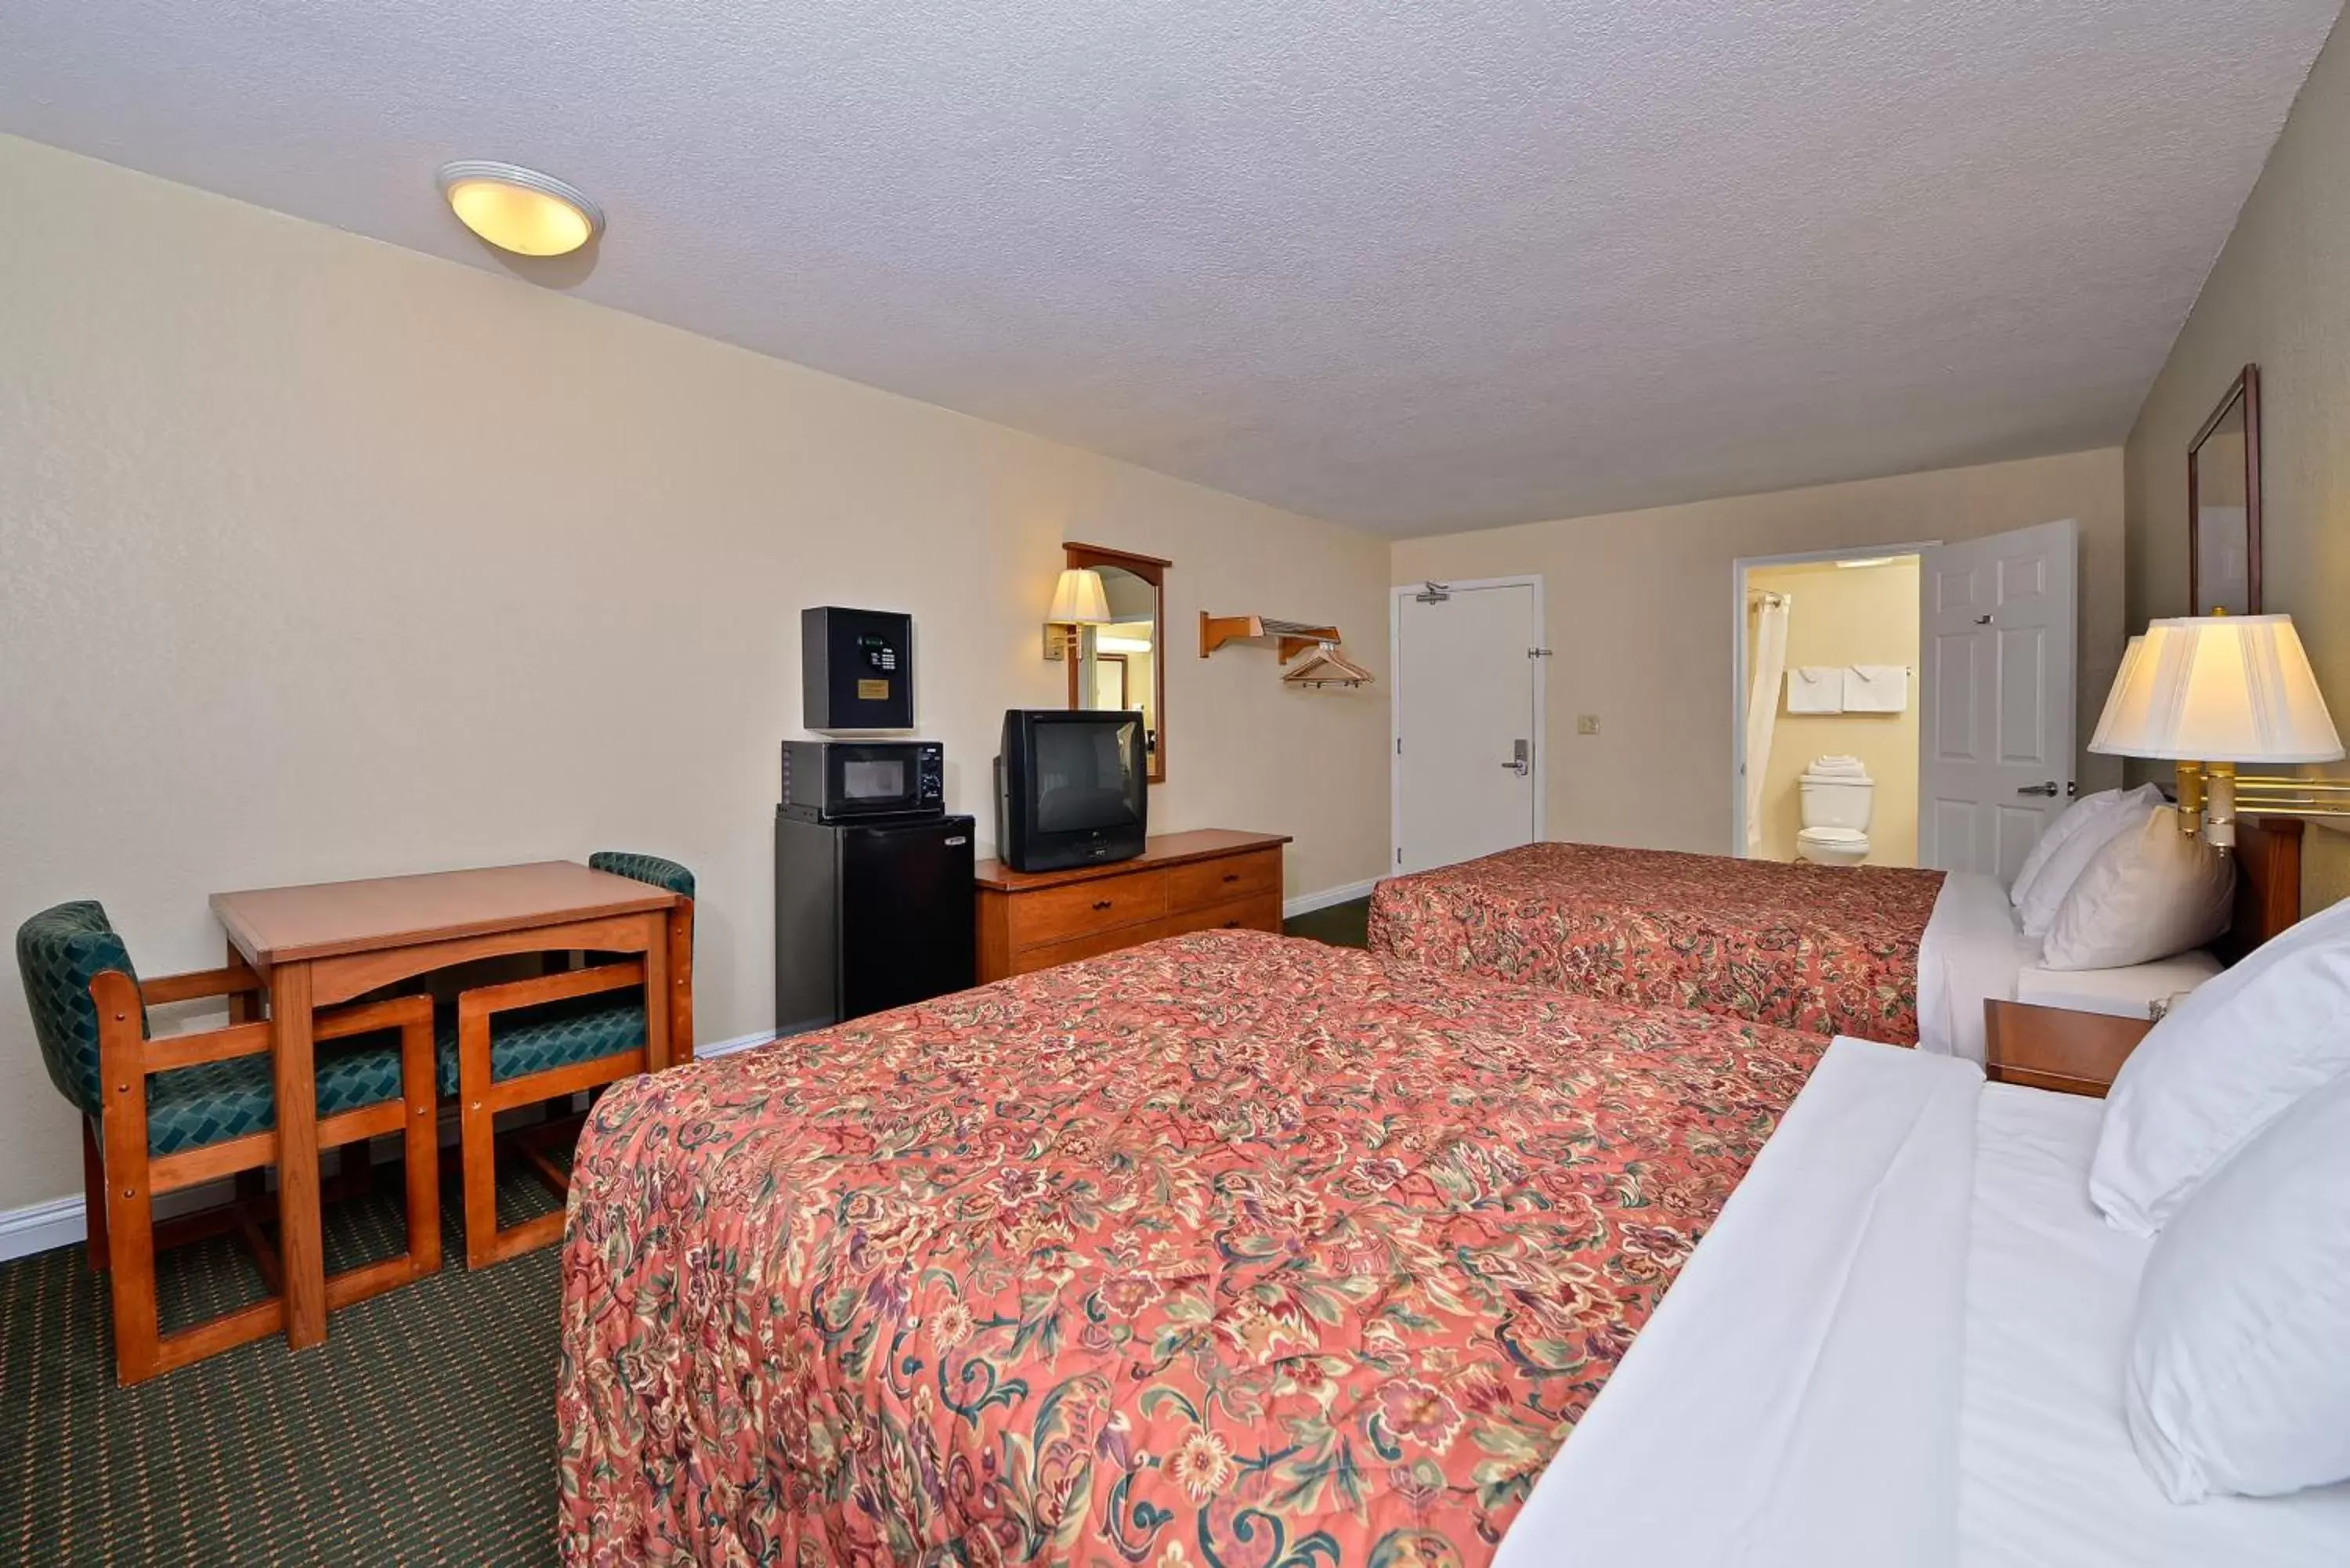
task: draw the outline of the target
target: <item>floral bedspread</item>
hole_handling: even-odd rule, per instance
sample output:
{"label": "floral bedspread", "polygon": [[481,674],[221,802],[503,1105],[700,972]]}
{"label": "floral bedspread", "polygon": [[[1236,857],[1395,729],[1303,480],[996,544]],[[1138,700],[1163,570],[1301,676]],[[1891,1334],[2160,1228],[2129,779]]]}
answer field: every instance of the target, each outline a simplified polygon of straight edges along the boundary
{"label": "floral bedspread", "polygon": [[577,1151],[563,1262],[559,1535],[572,1563],[1091,1564],[1399,1568],[1482,1563],[1804,1080],[1824,1042],[1749,1023],[1471,981],[1263,933],[1212,930],[1031,975],[617,1086],[595,1109]]}
{"label": "floral bedspread", "polygon": [[1371,950],[1386,956],[1631,1003],[1693,1008],[1814,1033],[1848,1034],[1895,1045],[1917,1044],[1918,950],[1945,875],[1942,871],[1870,867],[1837,867],[1565,843],[1536,843],[1457,866],[1382,881],[1372,895],[1369,927]]}

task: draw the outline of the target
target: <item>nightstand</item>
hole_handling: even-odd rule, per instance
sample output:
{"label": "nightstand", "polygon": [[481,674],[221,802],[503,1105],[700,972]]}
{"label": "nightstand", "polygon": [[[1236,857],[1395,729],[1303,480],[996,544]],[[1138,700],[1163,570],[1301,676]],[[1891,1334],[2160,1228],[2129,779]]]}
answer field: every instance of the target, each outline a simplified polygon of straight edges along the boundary
{"label": "nightstand", "polygon": [[1994,1000],[1986,1001],[1986,1076],[1991,1081],[2095,1097],[2103,1097],[2124,1061],[2153,1025],[2144,1019]]}

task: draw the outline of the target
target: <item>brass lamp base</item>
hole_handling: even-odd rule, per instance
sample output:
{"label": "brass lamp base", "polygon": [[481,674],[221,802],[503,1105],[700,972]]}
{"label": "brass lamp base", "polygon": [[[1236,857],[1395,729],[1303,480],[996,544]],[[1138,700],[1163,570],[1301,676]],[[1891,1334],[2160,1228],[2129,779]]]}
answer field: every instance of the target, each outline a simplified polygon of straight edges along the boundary
{"label": "brass lamp base", "polygon": [[2231,763],[2179,762],[2177,765],[2178,811],[2182,833],[2201,832],[2207,842],[2224,850],[2234,846],[2236,822],[2241,815],[2312,819],[2350,818],[2350,780],[2314,779],[2275,774],[2239,774]]}

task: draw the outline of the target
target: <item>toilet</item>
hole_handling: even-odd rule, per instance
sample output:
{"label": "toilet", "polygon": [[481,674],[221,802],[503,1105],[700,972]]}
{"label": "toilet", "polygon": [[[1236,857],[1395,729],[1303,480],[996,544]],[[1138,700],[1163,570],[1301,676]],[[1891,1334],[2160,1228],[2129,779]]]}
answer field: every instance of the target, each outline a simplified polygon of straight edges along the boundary
{"label": "toilet", "polygon": [[1799,780],[1801,823],[1796,849],[1797,859],[1825,866],[1853,866],[1861,864],[1869,854],[1870,843],[1866,831],[1872,816],[1874,785],[1859,761],[1852,756],[1818,756]]}

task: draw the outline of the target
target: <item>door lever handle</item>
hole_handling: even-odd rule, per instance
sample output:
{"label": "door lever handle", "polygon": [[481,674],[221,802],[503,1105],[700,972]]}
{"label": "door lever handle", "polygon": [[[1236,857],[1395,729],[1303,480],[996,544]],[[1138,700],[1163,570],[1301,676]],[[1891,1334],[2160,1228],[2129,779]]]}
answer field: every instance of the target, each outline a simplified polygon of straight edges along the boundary
{"label": "door lever handle", "polygon": [[1527,776],[1531,771],[1532,745],[1530,741],[1523,739],[1513,741],[1513,758],[1499,764],[1505,770],[1511,771],[1522,777]]}
{"label": "door lever handle", "polygon": [[2054,797],[2060,794],[2060,785],[2054,780],[2037,785],[2021,786],[2015,792],[2020,795],[2037,795]]}

